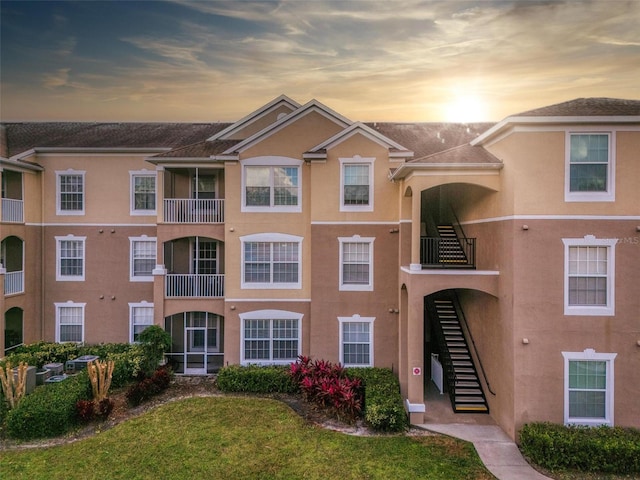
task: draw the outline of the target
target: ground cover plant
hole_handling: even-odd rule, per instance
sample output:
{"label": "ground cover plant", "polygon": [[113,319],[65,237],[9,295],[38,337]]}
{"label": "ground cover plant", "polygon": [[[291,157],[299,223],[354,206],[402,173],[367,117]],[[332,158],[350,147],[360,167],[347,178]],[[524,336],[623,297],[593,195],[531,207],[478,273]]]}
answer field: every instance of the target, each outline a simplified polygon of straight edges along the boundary
{"label": "ground cover plant", "polygon": [[323,429],[307,423],[282,402],[265,398],[237,397],[224,397],[191,398],[166,404],[89,439],[57,447],[6,451],[0,456],[0,468],[4,479],[88,479],[92,478],[129,479],[237,478],[248,479],[375,479],[486,480],[494,478],[484,469],[471,444],[438,435],[409,436],[405,435],[353,436]]}

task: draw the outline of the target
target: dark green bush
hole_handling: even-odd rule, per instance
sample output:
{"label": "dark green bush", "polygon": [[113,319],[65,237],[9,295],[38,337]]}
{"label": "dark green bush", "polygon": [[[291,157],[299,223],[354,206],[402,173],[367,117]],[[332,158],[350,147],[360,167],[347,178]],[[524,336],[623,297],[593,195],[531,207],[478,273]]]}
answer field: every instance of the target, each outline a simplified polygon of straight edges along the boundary
{"label": "dark green bush", "polygon": [[542,422],[524,425],[520,432],[520,449],[532,462],[550,470],[576,470],[586,472],[595,472],[625,474],[640,474],[640,430],[628,428],[603,426],[595,427],[567,426]]}
{"label": "dark green bush", "polygon": [[143,367],[145,375],[148,377],[152,376],[155,371],[164,357],[164,353],[170,350],[171,346],[171,336],[158,325],[153,325],[146,328],[140,333],[138,337],[144,351],[145,361]]}
{"label": "dark green bush", "polygon": [[86,372],[82,372],[59,383],[49,384],[37,387],[31,394],[24,397],[17,407],[8,412],[6,419],[6,428],[9,436],[18,439],[45,438],[60,435],[65,433],[78,423],[78,418],[76,410],[76,405],[79,400],[91,399],[92,395],[90,383]]}
{"label": "dark green bush", "polygon": [[347,368],[346,373],[349,378],[357,378],[362,381],[364,390],[364,420],[375,430],[385,432],[402,432],[408,427],[408,419],[403,404],[398,379],[390,369],[373,367],[366,368]]}
{"label": "dark green bush", "polygon": [[222,391],[231,392],[262,393],[293,393],[297,391],[297,387],[288,373],[289,366],[262,366],[252,365],[248,366],[233,365],[224,367],[219,371],[217,379],[217,385]]}

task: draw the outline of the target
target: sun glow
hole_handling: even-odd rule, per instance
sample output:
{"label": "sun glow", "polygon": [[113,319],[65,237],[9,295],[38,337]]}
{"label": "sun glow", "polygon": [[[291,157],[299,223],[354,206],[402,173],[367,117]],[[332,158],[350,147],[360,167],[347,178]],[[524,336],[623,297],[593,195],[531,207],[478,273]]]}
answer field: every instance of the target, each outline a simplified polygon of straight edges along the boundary
{"label": "sun glow", "polygon": [[463,94],[457,95],[448,103],[444,107],[444,113],[445,119],[449,122],[453,122],[466,123],[488,121],[488,110],[486,104],[479,96],[470,94]]}

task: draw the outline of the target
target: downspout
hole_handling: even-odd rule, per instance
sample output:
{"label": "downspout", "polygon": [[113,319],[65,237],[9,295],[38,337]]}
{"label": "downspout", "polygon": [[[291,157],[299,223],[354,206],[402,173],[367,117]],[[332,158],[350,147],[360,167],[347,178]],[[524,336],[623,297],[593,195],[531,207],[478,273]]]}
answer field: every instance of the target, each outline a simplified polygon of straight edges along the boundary
{"label": "downspout", "polygon": [[[40,270],[41,286],[40,298],[41,300],[41,310],[40,314],[41,318],[40,333],[40,338],[44,341],[45,323],[45,274],[44,276],[45,270],[45,225],[44,227],[45,207],[45,171],[44,168],[40,174],[41,200],[40,221],[40,232],[41,242],[40,253],[41,251],[39,266]],[[55,333],[55,326],[54,328],[54,335]]]}

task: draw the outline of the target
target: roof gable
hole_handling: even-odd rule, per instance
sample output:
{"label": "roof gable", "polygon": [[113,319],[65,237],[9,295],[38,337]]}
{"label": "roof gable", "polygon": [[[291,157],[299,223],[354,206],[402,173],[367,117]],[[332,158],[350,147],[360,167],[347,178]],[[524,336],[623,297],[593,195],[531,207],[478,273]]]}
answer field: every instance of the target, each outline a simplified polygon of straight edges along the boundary
{"label": "roof gable", "polygon": [[299,108],[300,104],[285,95],[281,95],[239,120],[229,126],[206,140],[209,141],[214,141],[219,139],[224,140],[229,140],[242,131],[247,129],[259,122],[264,120],[270,115],[274,115],[276,121],[280,119],[280,115],[284,112],[292,112]]}
{"label": "roof gable", "polygon": [[405,158],[413,157],[413,153],[405,147],[369,127],[365,124],[360,122],[355,122],[335,135],[312,148],[304,154],[304,158],[326,158],[326,151],[345,141],[355,135],[362,135],[372,141],[392,151],[391,156]]}
{"label": "roof gable", "polygon": [[257,133],[246,139],[224,152],[225,155],[231,155],[238,154],[247,149],[254,146],[263,140],[278,132],[302,118],[312,113],[317,113],[343,128],[353,124],[350,120],[331,109],[314,99],[298,109]]}

